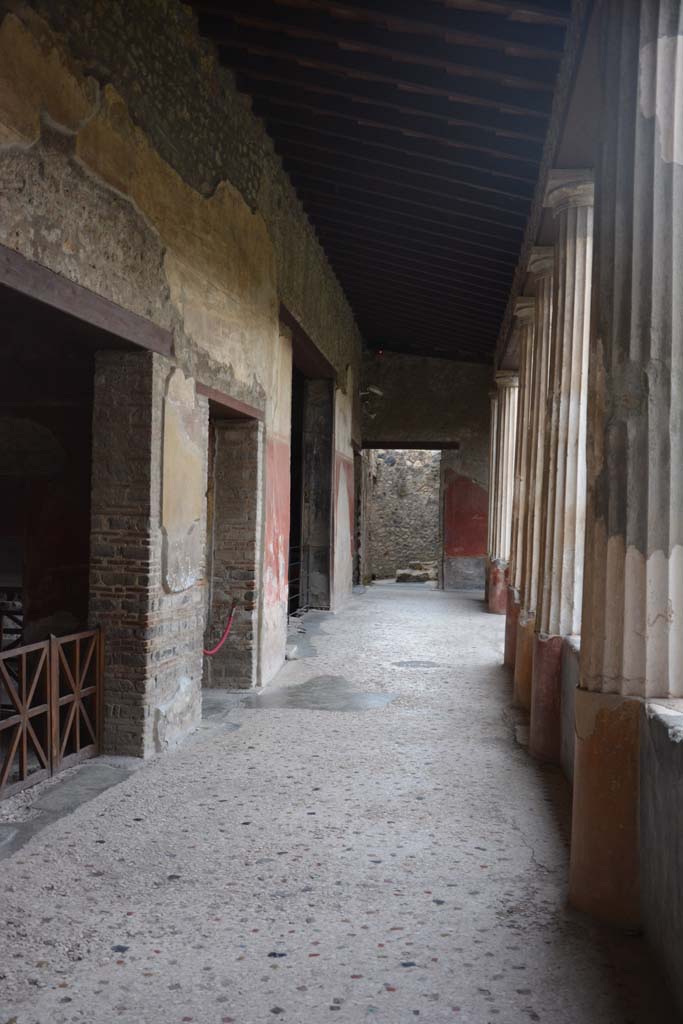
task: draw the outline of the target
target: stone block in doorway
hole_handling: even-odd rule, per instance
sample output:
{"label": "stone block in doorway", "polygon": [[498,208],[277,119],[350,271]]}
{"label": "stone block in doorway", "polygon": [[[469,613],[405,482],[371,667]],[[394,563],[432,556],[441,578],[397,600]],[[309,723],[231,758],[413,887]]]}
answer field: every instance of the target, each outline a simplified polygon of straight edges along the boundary
{"label": "stone block in doorway", "polygon": [[427,571],[411,569],[400,569],[396,575],[396,583],[424,583],[429,582],[431,578],[429,573]]}

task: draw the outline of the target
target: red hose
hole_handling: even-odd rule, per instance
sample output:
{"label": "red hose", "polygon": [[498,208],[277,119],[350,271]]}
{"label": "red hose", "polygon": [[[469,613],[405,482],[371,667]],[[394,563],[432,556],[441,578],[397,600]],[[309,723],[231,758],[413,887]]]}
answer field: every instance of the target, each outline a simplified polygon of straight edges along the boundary
{"label": "red hose", "polygon": [[231,630],[236,608],[236,602],[233,602],[229,618],[224,631],[217,645],[211,649],[203,649],[203,654],[209,657],[215,655],[221,649],[228,637]]}

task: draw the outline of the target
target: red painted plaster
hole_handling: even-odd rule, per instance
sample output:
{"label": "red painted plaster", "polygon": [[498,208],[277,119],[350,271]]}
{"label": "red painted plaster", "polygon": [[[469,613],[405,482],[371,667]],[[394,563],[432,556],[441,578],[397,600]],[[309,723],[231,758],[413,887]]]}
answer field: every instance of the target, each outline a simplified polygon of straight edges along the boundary
{"label": "red painted plaster", "polygon": [[456,474],[453,470],[447,469],[445,475],[444,524],[444,552],[447,557],[470,557],[485,556],[487,552],[487,529],[488,499],[487,490],[469,478]]}
{"label": "red painted plaster", "polygon": [[289,531],[290,521],[290,446],[287,441],[276,436],[267,438],[266,450],[265,523],[265,553],[264,600],[266,605],[276,605],[287,600]]}

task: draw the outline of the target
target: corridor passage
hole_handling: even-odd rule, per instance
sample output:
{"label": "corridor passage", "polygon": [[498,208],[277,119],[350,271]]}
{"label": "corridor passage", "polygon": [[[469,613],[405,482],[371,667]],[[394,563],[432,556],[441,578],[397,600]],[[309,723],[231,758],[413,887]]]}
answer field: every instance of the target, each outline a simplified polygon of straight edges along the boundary
{"label": "corridor passage", "polygon": [[510,679],[501,664],[504,620],[485,611],[480,595],[445,593],[417,585],[382,584],[371,587],[335,616],[315,612],[306,618],[297,660],[288,663],[263,698],[212,691],[205,723],[178,751],[158,758],[37,834],[0,863],[3,926],[0,930],[0,1024],[182,1024],[237,1024],[338,1022],[512,1024],[644,1024],[674,1021],[641,938],[608,931],[566,909],[568,787],[557,770],[540,768],[516,741]]}

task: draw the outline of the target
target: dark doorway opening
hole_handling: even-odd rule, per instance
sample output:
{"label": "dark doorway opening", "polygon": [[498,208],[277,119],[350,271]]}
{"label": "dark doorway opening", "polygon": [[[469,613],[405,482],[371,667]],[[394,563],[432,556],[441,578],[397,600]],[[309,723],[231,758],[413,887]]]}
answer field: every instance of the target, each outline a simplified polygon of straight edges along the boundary
{"label": "dark doorway opening", "polygon": [[[205,650],[216,652],[205,657],[203,685],[209,688],[244,689],[259,685],[258,636],[258,570],[262,547],[260,504],[263,452],[263,427],[260,421],[215,400],[210,400],[207,489],[207,567],[208,591]],[[221,645],[221,640],[232,616],[229,638]]]}
{"label": "dark doorway opening", "polygon": [[290,615],[310,609],[329,609],[331,588],[332,486],[333,476],[333,380],[326,378],[310,378],[294,363],[292,385],[291,487],[290,496],[289,587],[288,610]]}
{"label": "dark doorway opening", "polygon": [[0,289],[0,343],[3,361],[3,386],[0,398],[0,490],[5,498],[0,504],[0,796],[4,796],[97,752],[101,708],[102,650],[99,630],[89,628],[93,392],[96,349],[104,337],[86,324],[3,285]]}

